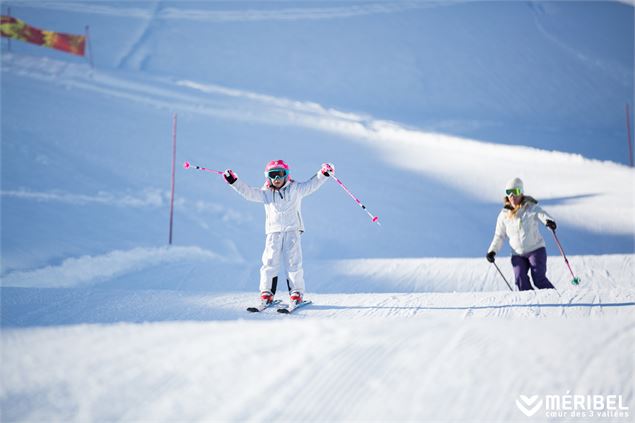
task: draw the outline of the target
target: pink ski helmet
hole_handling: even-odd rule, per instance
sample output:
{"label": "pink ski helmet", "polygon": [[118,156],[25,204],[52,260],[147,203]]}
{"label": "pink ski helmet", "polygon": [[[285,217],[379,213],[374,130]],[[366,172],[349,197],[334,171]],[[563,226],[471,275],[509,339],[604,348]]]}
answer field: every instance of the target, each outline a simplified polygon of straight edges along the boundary
{"label": "pink ski helmet", "polygon": [[289,171],[289,166],[282,160],[273,160],[269,162],[268,162],[265,168],[265,172],[267,172],[272,169],[284,169],[288,171]]}
{"label": "pink ski helmet", "polygon": [[282,160],[273,160],[269,162],[265,165],[266,186],[270,186],[271,179],[274,179],[270,175],[270,171],[274,171],[278,170],[285,171],[283,176],[285,180],[290,178],[289,171],[290,169],[287,163]]}

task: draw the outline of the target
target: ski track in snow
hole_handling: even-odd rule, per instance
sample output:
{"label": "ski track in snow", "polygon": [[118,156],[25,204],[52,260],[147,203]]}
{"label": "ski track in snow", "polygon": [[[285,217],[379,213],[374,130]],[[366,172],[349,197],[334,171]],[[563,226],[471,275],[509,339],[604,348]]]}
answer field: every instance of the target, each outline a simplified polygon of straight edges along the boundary
{"label": "ski track in snow", "polygon": [[151,11],[148,11],[148,17],[144,19],[144,23],[142,27],[138,29],[138,35],[130,38],[134,41],[129,45],[127,49],[116,62],[115,68],[127,67],[131,67],[135,69],[143,69],[143,62],[148,58],[148,54],[135,54],[141,51],[141,47],[145,41],[147,41],[150,29],[154,24],[159,4],[155,3]]}

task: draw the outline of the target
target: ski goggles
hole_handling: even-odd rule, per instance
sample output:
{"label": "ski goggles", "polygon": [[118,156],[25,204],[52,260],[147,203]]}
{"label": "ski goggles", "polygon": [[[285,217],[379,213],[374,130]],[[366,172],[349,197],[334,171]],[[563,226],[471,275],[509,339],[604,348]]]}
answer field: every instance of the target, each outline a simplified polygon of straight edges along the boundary
{"label": "ski goggles", "polygon": [[515,196],[519,196],[523,193],[522,192],[521,188],[511,188],[513,189],[508,189],[505,191],[507,196],[513,195]]}
{"label": "ski goggles", "polygon": [[285,169],[270,169],[266,174],[266,175],[269,179],[274,180],[284,179],[288,175],[288,171]]}

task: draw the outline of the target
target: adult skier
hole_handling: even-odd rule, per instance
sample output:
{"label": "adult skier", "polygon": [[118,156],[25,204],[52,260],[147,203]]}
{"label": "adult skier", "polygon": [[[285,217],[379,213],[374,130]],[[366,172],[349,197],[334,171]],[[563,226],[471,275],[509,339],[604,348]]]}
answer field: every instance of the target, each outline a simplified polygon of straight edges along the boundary
{"label": "adult skier", "polygon": [[520,291],[533,289],[528,274],[531,269],[531,277],[536,288],[541,289],[555,289],[546,276],[547,255],[544,239],[540,233],[538,224],[541,223],[555,231],[557,225],[554,219],[539,206],[534,198],[524,194],[524,187],[521,178],[513,178],[506,184],[505,191],[504,205],[497,219],[494,237],[489,247],[486,257],[490,263],[494,263],[496,253],[502,248],[505,239],[508,239],[512,252],[511,260],[515,277],[515,283]]}
{"label": "adult skier", "polygon": [[260,297],[263,307],[272,303],[275,296],[277,277],[281,263],[284,259],[287,272],[287,280],[292,306],[302,303],[305,289],[300,234],[305,231],[301,215],[301,202],[304,197],[309,195],[321,187],[330,175],[335,173],[334,165],[330,163],[324,163],[319,171],[311,178],[304,182],[296,182],[290,177],[288,164],[281,160],[272,160],[265,166],[265,182],[263,188],[252,187],[242,181],[231,169],[227,169],[223,175],[228,184],[247,200],[264,203],[265,213],[265,228],[266,236],[260,272]]}

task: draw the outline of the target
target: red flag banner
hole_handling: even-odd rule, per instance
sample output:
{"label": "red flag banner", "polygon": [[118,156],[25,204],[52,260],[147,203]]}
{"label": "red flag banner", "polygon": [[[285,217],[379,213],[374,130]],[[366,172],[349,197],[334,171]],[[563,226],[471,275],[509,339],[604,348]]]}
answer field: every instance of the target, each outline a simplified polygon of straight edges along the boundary
{"label": "red flag banner", "polygon": [[86,37],[82,35],[76,35],[44,30],[33,27],[21,20],[10,16],[0,16],[0,33],[3,37],[7,37],[39,45],[59,50],[78,55],[83,56],[85,52],[85,45]]}

